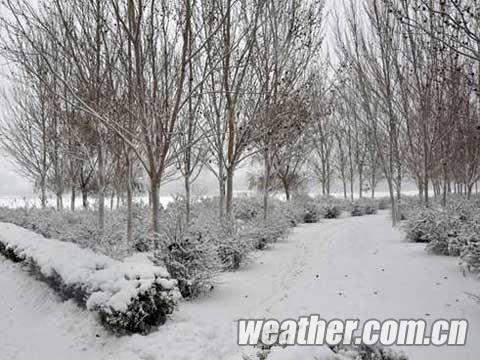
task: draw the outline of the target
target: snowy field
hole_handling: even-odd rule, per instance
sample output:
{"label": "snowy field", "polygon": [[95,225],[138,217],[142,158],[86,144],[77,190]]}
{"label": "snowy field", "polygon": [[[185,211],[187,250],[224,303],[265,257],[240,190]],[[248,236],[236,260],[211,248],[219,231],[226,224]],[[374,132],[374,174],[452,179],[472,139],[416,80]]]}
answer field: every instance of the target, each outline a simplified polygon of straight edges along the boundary
{"label": "snowy field", "polygon": [[[18,208],[29,207],[40,207],[40,201],[39,197],[31,196],[0,196],[0,207]],[[160,203],[165,206],[174,201],[174,195],[166,195],[164,196],[160,196]],[[235,191],[234,194],[236,197],[249,196],[254,196],[259,195],[252,191]],[[63,202],[64,208],[70,209],[70,195],[64,195]],[[376,198],[388,197],[389,193],[386,191],[379,191],[374,194]],[[148,196],[140,196],[135,199],[139,203],[148,204]],[[401,193],[406,196],[415,196],[418,194],[417,190],[408,190]],[[55,198],[48,198],[47,203],[49,207],[56,207],[56,202]],[[82,205],[81,199],[77,197],[76,204],[76,208],[81,209]],[[330,195],[339,198],[343,198],[343,193],[335,192]],[[89,198],[89,202],[91,206],[95,205],[95,198]],[[274,196],[281,200],[285,200],[285,196],[281,194]],[[109,207],[110,203],[108,196],[106,200],[106,205]],[[316,193],[308,194],[314,197],[321,194]],[[364,197],[369,199],[369,193],[365,193]],[[355,194],[355,199],[358,199],[358,193]],[[206,197],[213,196],[217,196],[215,195],[206,195]]]}
{"label": "snowy field", "polygon": [[[252,354],[252,350],[236,346],[236,320],[243,318],[293,318],[314,313],[328,319],[339,318],[379,319],[398,318],[424,318],[428,320],[462,318],[470,319],[470,325],[467,345],[463,347],[406,347],[402,349],[414,360],[478,360],[480,344],[477,340],[480,336],[480,306],[465,293],[478,293],[479,284],[477,279],[462,274],[458,269],[455,258],[427,255],[422,244],[404,243],[404,234],[391,227],[387,211],[375,216],[326,220],[317,225],[306,225],[296,228],[288,240],[279,243],[271,250],[258,254],[252,263],[238,272],[222,274],[217,289],[207,297],[180,304],[179,309],[169,321],[157,331],[147,336],[114,337],[106,333],[89,312],[82,310],[70,302],[63,302],[44,284],[36,280],[17,265],[2,259],[0,265],[0,360],[163,360],[242,359],[242,353]],[[309,360],[320,354],[328,353],[327,349],[320,347],[294,347],[275,351],[268,359]]]}
{"label": "snowy field", "polygon": [[[40,208],[41,206],[40,198],[33,196],[0,196],[0,207],[17,208],[22,208],[26,207],[28,208],[35,207]],[[173,196],[160,196],[160,202],[164,207],[174,200]],[[71,200],[69,195],[63,196],[63,205],[65,209],[70,209]],[[137,203],[143,204],[148,204],[148,197],[145,196],[141,197],[140,196],[136,198]],[[56,207],[56,198],[47,198],[47,207]],[[75,209],[82,209],[82,198],[77,198],[75,205]],[[89,198],[89,206],[95,207],[96,199],[94,198]],[[106,203],[106,207],[110,206],[110,201],[107,196]],[[116,199],[113,204],[116,205]]]}

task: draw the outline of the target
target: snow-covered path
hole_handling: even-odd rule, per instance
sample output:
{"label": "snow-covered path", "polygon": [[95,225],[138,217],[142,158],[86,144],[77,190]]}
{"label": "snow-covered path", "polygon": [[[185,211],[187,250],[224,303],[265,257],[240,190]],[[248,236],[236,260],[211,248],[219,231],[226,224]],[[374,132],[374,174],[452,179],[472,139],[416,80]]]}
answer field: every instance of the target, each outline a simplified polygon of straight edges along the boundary
{"label": "snow-covered path", "polygon": [[[456,265],[457,259],[427,255],[422,245],[405,243],[401,232],[391,228],[387,212],[376,216],[330,220],[318,224],[296,228],[289,239],[262,253],[245,269],[235,273],[223,274],[215,291],[208,297],[189,303],[183,303],[171,321],[149,336],[113,337],[105,333],[96,323],[92,315],[79,309],[72,302],[61,303],[51,290],[22,271],[20,266],[0,259],[0,360],[91,360],[146,360],[203,359],[240,360],[243,349],[236,346],[236,320],[243,318],[294,318],[315,313],[327,319],[340,318],[380,319],[397,318],[424,318],[432,320],[442,318],[466,318],[470,321],[469,342],[466,347],[408,347],[403,349],[413,360],[442,359],[475,360],[480,359],[480,305],[471,300],[464,292],[479,293],[480,283],[477,279],[463,276]],[[327,349],[294,348],[280,351],[290,360],[310,360],[295,353],[299,351],[304,352],[328,353]]]}

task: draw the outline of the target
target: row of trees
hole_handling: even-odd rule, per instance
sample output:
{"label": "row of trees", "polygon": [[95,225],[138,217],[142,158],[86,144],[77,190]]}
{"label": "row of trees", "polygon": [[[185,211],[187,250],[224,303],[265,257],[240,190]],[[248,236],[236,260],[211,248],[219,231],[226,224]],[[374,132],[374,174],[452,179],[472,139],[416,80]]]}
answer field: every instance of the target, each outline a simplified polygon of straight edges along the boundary
{"label": "row of trees", "polygon": [[437,2],[426,0],[365,0],[361,2],[350,0],[344,6],[333,30],[336,62],[328,72],[317,72],[330,75],[331,81],[316,79],[315,85],[310,91],[312,98],[311,109],[312,117],[305,154],[309,154],[308,167],[320,182],[323,194],[328,194],[333,179],[342,179],[345,198],[349,184],[352,201],[356,182],[360,198],[367,189],[373,197],[379,180],[386,180],[389,189],[395,223],[398,217],[397,205],[402,193],[402,184],[413,179],[417,184],[420,199],[428,206],[431,198],[430,191],[446,205],[448,192],[462,193],[469,197],[480,178],[480,60],[480,4],[473,0],[448,0]]}
{"label": "row of trees", "polygon": [[45,207],[48,190],[56,194],[59,209],[65,192],[71,192],[73,210],[77,192],[81,191],[85,207],[91,192],[98,198],[99,228],[104,224],[106,195],[124,197],[128,213],[128,233],[131,237],[133,197],[146,186],[152,210],[152,230],[158,231],[160,186],[171,179],[181,177],[185,188],[186,217],[190,218],[191,186],[204,170],[214,174],[218,182],[220,218],[232,215],[235,170],[252,159],[263,169],[251,182],[264,193],[264,218],[268,216],[269,192],[282,188],[288,200],[295,189],[303,185],[305,177],[315,178],[324,194],[329,194],[333,183],[340,178],[345,198],[358,187],[360,198],[368,191],[373,198],[379,180],[387,180],[395,222],[404,179],[415,179],[421,199],[428,205],[431,190],[445,202],[448,191],[471,192],[480,177],[480,128],[478,124],[480,73],[480,7],[475,0],[368,0],[347,2],[333,29],[335,43],[332,63],[321,52],[323,40],[322,25],[323,1],[273,0],[46,0],[35,6],[27,0],[6,0],[1,5],[2,53],[9,62],[16,86],[6,94],[9,103],[0,135],[3,146],[17,163],[19,171],[37,184]]}
{"label": "row of trees", "polygon": [[[191,187],[201,171],[208,170],[215,174],[219,187],[219,212],[221,217],[232,215],[234,176],[239,166],[255,154],[262,157],[267,174],[284,159],[288,164],[288,149],[300,142],[311,117],[309,91],[322,42],[321,25],[323,1],[279,0],[106,0],[45,0],[34,6],[29,0],[7,0],[2,3],[0,24],[2,33],[2,54],[8,60],[15,85],[6,95],[9,104],[0,136],[4,147],[16,162],[20,172],[36,183],[41,193],[42,205],[46,206],[48,190],[56,195],[58,208],[62,208],[63,194],[69,190],[72,197],[71,205],[74,210],[77,191],[81,192],[86,207],[89,193],[94,193],[97,199],[99,229],[104,227],[106,194],[123,194],[129,215],[128,233],[131,237],[133,198],[143,183],[147,186],[152,212],[152,231],[159,231],[159,186],[175,177],[182,177],[185,186],[187,218],[190,217]],[[289,178],[291,170],[287,169],[285,179]],[[267,175],[264,188],[269,188]]]}
{"label": "row of trees", "polygon": [[[443,204],[453,187],[469,196],[480,177],[479,165],[480,145],[479,105],[480,65],[478,53],[480,42],[480,6],[477,1],[463,0],[448,0],[437,2],[426,0],[367,0],[362,5],[352,0],[345,8],[345,21],[338,21],[336,32],[337,53],[345,75],[339,84],[338,111],[342,111],[349,120],[349,127],[353,127],[354,143],[359,133],[363,135],[364,143],[353,147],[358,176],[362,177],[364,164],[373,175],[371,164],[379,164],[389,187],[395,216],[397,215],[395,203],[401,196],[402,183],[405,178],[413,178],[417,184],[420,197],[428,207],[430,199],[429,189],[433,189],[436,196],[443,194]],[[372,145],[378,150],[370,153]]]}

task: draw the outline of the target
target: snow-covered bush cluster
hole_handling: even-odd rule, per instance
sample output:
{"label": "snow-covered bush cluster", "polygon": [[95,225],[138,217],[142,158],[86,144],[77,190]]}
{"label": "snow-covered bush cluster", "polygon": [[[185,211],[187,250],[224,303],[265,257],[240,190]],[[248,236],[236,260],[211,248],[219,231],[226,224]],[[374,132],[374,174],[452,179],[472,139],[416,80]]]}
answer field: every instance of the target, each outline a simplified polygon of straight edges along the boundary
{"label": "snow-covered bush cluster", "polygon": [[168,315],[174,311],[177,301],[181,296],[177,288],[177,281],[172,279],[165,268],[144,263],[120,262],[87,249],[83,249],[72,243],[49,239],[32,233],[14,225],[6,225],[0,237],[0,253],[14,261],[23,263],[32,273],[55,289],[63,298],[75,300],[78,304],[97,313],[102,323],[110,330],[120,333],[145,333],[154,327],[164,323]]}
{"label": "snow-covered bush cluster", "polygon": [[263,203],[261,199],[253,198],[240,198],[235,200],[233,219],[229,220],[219,220],[218,199],[204,199],[193,204],[189,220],[187,224],[184,204],[180,201],[170,204],[164,212],[161,220],[160,233],[156,236],[159,245],[155,253],[155,259],[166,267],[170,274],[179,281],[179,287],[184,298],[197,296],[214,288],[216,275],[222,271],[230,271],[238,269],[248,258],[250,253],[256,249],[262,250],[285,236],[290,228],[294,225],[295,214],[286,204],[279,201],[271,201],[269,215],[266,222],[263,218]]}
{"label": "snow-covered bush cluster", "polygon": [[378,204],[378,209],[381,210],[385,210],[390,209],[391,203],[391,202],[390,198],[386,197],[381,197],[383,198],[379,198],[376,200]]}
{"label": "snow-covered bush cluster", "polygon": [[322,213],[322,207],[318,200],[306,195],[296,197],[293,201],[293,205],[297,208],[301,215],[301,222],[306,223],[318,223],[323,216]]}
{"label": "snow-covered bush cluster", "polygon": [[117,259],[121,259],[133,253],[136,247],[144,243],[147,236],[148,223],[146,223],[148,216],[148,209],[139,206],[133,210],[133,238],[129,242],[126,236],[126,210],[107,211],[104,231],[100,232],[97,225],[97,215],[91,211],[57,211],[53,209],[21,208],[11,209],[0,206],[0,221],[14,224],[42,235],[47,238],[76,243],[81,247],[89,248],[95,251]]}
{"label": "snow-covered bush cluster", "polygon": [[443,255],[458,256],[461,254],[463,248],[466,244],[464,236],[464,227],[469,227],[469,223],[463,220],[448,209],[434,209],[433,208],[420,210],[417,215],[411,215],[405,226],[408,239],[415,242],[420,242],[427,243],[427,250],[435,254]]}
{"label": "snow-covered bush cluster", "polygon": [[417,196],[403,196],[399,202],[398,203],[398,208],[401,221],[402,220],[407,220],[411,218],[416,216],[417,213],[423,209],[422,205]]}
{"label": "snow-covered bush cluster", "polygon": [[233,211],[235,219],[246,221],[252,220],[258,216],[260,216],[263,210],[263,200],[259,197],[251,197],[244,196],[235,198]]}
{"label": "snow-covered bush cluster", "polygon": [[324,212],[324,218],[327,219],[334,219],[339,218],[342,212],[340,208],[336,205],[332,204],[328,204],[323,207]]}
{"label": "snow-covered bush cluster", "polygon": [[290,228],[302,223],[316,223],[322,218],[337,218],[348,205],[346,201],[333,198],[301,196],[290,202],[281,201],[273,198],[269,199],[268,217],[264,219],[263,199],[254,197],[241,197],[234,199],[233,219],[219,221],[218,199],[204,199],[192,203],[190,215],[187,222],[185,202],[179,198],[160,212],[159,225],[159,232],[153,235],[149,230],[149,208],[138,206],[133,210],[133,224],[132,237],[129,241],[126,236],[127,216],[125,210],[116,210],[107,213],[104,231],[99,231],[97,227],[97,215],[91,211],[62,211],[31,209],[16,209],[0,208],[0,221],[12,223],[49,238],[77,244],[82,248],[87,248],[120,261],[138,251],[153,253],[153,259],[157,264],[165,267],[173,278],[178,280],[178,287],[185,298],[198,296],[214,287],[216,277],[219,272],[236,270],[247,260],[252,251],[265,249],[287,235]]}
{"label": "snow-covered bush cluster", "polygon": [[480,203],[474,200],[470,201],[463,199],[459,199],[452,198],[444,209],[436,203],[429,208],[420,209],[415,212],[410,212],[407,220],[404,226],[408,239],[415,242],[424,242],[428,251],[438,255],[460,256],[461,260],[461,265],[465,270],[473,272],[480,272]]}
{"label": "snow-covered bush cluster", "polygon": [[214,278],[219,268],[217,249],[216,246],[202,229],[196,231],[194,227],[190,227],[179,221],[170,214],[167,216],[173,220],[172,225],[162,230],[162,234],[159,234],[159,249],[155,251],[155,258],[159,263],[164,264],[173,277],[177,279],[179,283],[179,288],[182,294],[185,298],[194,297],[212,287]]}
{"label": "snow-covered bush cluster", "polygon": [[357,216],[372,215],[377,213],[378,211],[379,206],[379,202],[375,201],[376,200],[367,199],[363,198],[365,199],[360,199],[355,202],[352,204],[351,215],[355,217]]}
{"label": "snow-covered bush cluster", "polygon": [[164,210],[161,220],[161,230],[157,238],[158,248],[155,252],[155,257],[158,262],[166,266],[171,275],[179,281],[179,287],[184,297],[194,297],[214,287],[216,275],[222,271],[236,270],[246,261],[253,250],[262,250],[286,236],[290,228],[300,223],[318,222],[322,217],[337,218],[341,212],[340,207],[332,201],[328,202],[305,196],[290,202],[270,199],[267,220],[264,219],[263,199],[254,197],[241,197],[234,200],[233,219],[220,221],[218,211],[218,199],[206,199],[193,203],[190,216],[190,222],[186,222],[185,206],[181,200],[172,203]]}
{"label": "snow-covered bush cluster", "polygon": [[319,222],[321,218],[329,219],[339,218],[343,211],[347,212],[351,210],[351,204],[348,200],[331,196],[318,196],[314,198],[306,195],[297,198],[290,204],[296,209],[296,213],[300,215],[301,222],[308,223],[314,223]]}

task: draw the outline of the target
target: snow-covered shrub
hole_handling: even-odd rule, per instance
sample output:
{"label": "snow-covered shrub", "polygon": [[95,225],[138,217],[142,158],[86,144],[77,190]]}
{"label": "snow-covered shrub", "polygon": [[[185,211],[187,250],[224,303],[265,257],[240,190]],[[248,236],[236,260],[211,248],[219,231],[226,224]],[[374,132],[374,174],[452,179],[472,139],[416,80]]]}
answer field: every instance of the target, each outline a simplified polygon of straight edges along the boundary
{"label": "snow-covered shrub", "polygon": [[351,216],[356,217],[360,216],[376,214],[378,210],[378,207],[377,202],[371,199],[364,198],[356,201],[352,203],[350,212]]}
{"label": "snow-covered shrub", "polygon": [[391,203],[390,198],[386,197],[382,197],[384,198],[379,198],[377,199],[378,207],[379,210],[386,210],[390,209],[391,205]]}
{"label": "snow-covered shrub", "polygon": [[366,216],[367,215],[373,215],[377,214],[378,210],[376,207],[366,206],[364,211],[365,211]]}
{"label": "snow-covered shrub", "polygon": [[471,227],[471,223],[450,208],[445,209],[435,208],[424,208],[415,215],[411,215],[405,226],[407,234],[407,238],[415,242],[422,242],[427,243],[427,250],[433,253],[441,255],[459,256],[467,243],[468,232]]}
{"label": "snow-covered shrub", "polygon": [[252,220],[263,213],[263,200],[258,197],[251,197],[243,196],[234,199],[233,213],[235,219],[246,221]]}
{"label": "snow-covered shrub", "polygon": [[104,232],[99,232],[97,213],[90,211],[56,211],[52,209],[20,208],[14,209],[0,208],[0,221],[14,224],[48,238],[75,243],[82,247],[91,249],[116,259],[122,259],[130,255],[138,248],[145,250],[150,246],[148,236],[148,209],[143,207],[135,207],[133,213],[133,241],[129,242],[126,236],[126,209],[106,213]]}
{"label": "snow-covered shrub", "polygon": [[185,220],[184,206],[179,202],[171,203],[163,215],[159,237],[160,249],[156,253],[156,259],[166,266],[171,275],[179,281],[179,287],[184,297],[190,297],[197,296],[213,287],[215,276],[221,270],[236,270],[247,260],[249,253],[255,249],[264,249],[268,244],[273,243],[284,236],[292,225],[291,221],[293,216],[289,206],[280,201],[271,199],[268,220],[263,221],[263,205],[259,199],[243,197],[235,200],[234,220],[220,220],[216,199],[205,199],[192,204],[191,218],[188,225]]}
{"label": "snow-covered shrub", "polygon": [[304,221],[304,212],[303,208],[298,207],[295,203],[291,201],[285,202],[277,200],[272,199],[272,204],[273,210],[277,216],[283,218],[283,221],[286,221],[291,227],[295,227]]}
{"label": "snow-covered shrub", "polygon": [[235,231],[235,233],[230,236],[223,237],[217,244],[218,250],[217,250],[222,266],[222,270],[230,271],[239,269],[240,265],[246,262],[251,251],[253,251],[255,239],[247,233],[243,233],[239,231]]}
{"label": "snow-covered shrub", "polygon": [[[456,255],[451,253],[453,250],[457,255],[459,250],[454,250],[458,248],[458,243],[456,240],[458,236],[459,225],[458,220],[452,217],[447,214],[443,214],[437,217],[436,226],[432,227],[428,236],[429,236],[430,240],[427,245],[426,250],[438,255]],[[456,244],[453,247],[452,244]]]}
{"label": "snow-covered shrub", "polygon": [[447,211],[451,214],[456,217],[461,221],[466,222],[474,221],[479,212],[480,208],[480,203],[474,200],[468,200],[462,197],[460,198],[454,196],[449,198],[447,204]]}
{"label": "snow-covered shrub", "polygon": [[352,216],[372,215],[377,213],[378,211],[378,203],[374,200],[366,198],[362,198],[353,203]]}
{"label": "snow-covered shrub", "polygon": [[368,204],[364,206],[364,211],[366,215],[372,215],[377,214],[378,210],[378,209],[376,205],[370,205]]}
{"label": "snow-covered shrub", "polygon": [[424,208],[417,212],[417,214],[410,216],[410,217],[404,227],[406,231],[408,239],[414,242],[429,243],[432,239],[432,234],[433,230],[436,225],[437,211],[432,209]]}
{"label": "snow-covered shrub", "polygon": [[464,231],[462,231],[455,236],[451,236],[449,239],[448,244],[448,250],[447,254],[450,256],[454,256],[456,257],[460,256],[467,245],[468,241],[463,232]]}
{"label": "snow-covered shrub", "polygon": [[476,217],[467,223],[464,224],[461,229],[459,238],[464,242],[462,243],[463,247],[456,248],[459,250],[461,258],[461,265],[464,270],[477,273],[480,272],[480,217],[476,215]]}
{"label": "snow-covered shrub", "polygon": [[420,211],[424,208],[419,200],[417,196],[403,196],[399,202],[398,203],[398,210],[400,215],[400,219],[403,220],[407,220],[414,216]]}
{"label": "snow-covered shrub", "polygon": [[302,213],[302,223],[315,223],[319,222],[322,217],[322,210],[320,204],[318,200],[314,199],[307,195],[297,196],[293,201],[293,205],[297,207]]}
{"label": "snow-covered shrub", "polygon": [[261,250],[265,249],[268,245],[276,242],[281,239],[287,234],[290,227],[287,221],[280,216],[275,216],[276,214],[272,212],[266,222],[262,219],[258,219],[247,223],[240,229],[241,237],[250,239],[253,241],[253,245],[256,249]]}
{"label": "snow-covered shrub", "polygon": [[461,266],[466,270],[471,272],[480,273],[480,239],[477,237],[471,239],[463,249],[461,255]]}
{"label": "snow-covered shrub", "polygon": [[314,199],[320,204],[326,204],[337,207],[340,211],[350,212],[352,208],[352,204],[350,200],[342,197],[329,196],[325,195],[320,195],[322,196],[318,196]]}
{"label": "snow-covered shrub", "polygon": [[323,206],[323,213],[324,213],[323,217],[326,219],[334,219],[339,218],[342,212],[340,208],[335,205],[331,204],[326,204],[328,205]]}
{"label": "snow-covered shrub", "polygon": [[249,259],[249,254],[255,249],[255,237],[249,235],[249,233],[244,230],[241,224],[234,224],[227,222],[222,224],[222,227],[217,229],[214,239],[218,250],[217,251],[219,257],[222,265],[222,269],[227,271],[236,270]]}
{"label": "snow-covered shrub", "polygon": [[177,286],[177,281],[172,279],[165,268],[143,263],[123,263],[112,259],[104,255],[99,255],[88,249],[83,249],[72,243],[48,239],[13,225],[6,225],[0,237],[0,253],[15,261],[24,263],[35,276],[44,281],[57,291],[63,298],[73,299],[80,305],[98,314],[103,324],[110,330],[120,333],[145,333],[154,327],[164,323],[168,315],[172,313],[180,296]]}
{"label": "snow-covered shrub", "polygon": [[365,215],[364,208],[359,204],[354,204],[352,209],[350,213],[351,213],[351,216],[356,217],[362,216]]}
{"label": "snow-covered shrub", "polygon": [[171,275],[178,280],[178,285],[183,297],[187,298],[191,297],[195,297],[207,291],[213,287],[214,279],[220,268],[218,256],[218,248],[216,242],[212,237],[211,230],[205,224],[193,223],[187,224],[185,220],[185,214],[178,208],[170,207],[164,214],[162,221],[161,231],[158,237],[159,248],[155,253],[155,259],[163,264]]}
{"label": "snow-covered shrub", "polygon": [[217,207],[218,201],[213,201],[205,200],[194,204],[194,218],[192,221],[196,228],[203,232],[205,237],[216,246],[221,269],[229,271],[238,269],[248,258],[250,252],[254,250],[254,238],[245,235],[243,229],[245,224],[249,224],[251,221],[256,222],[255,218],[250,221],[246,221],[238,219],[232,220],[220,220]]}

